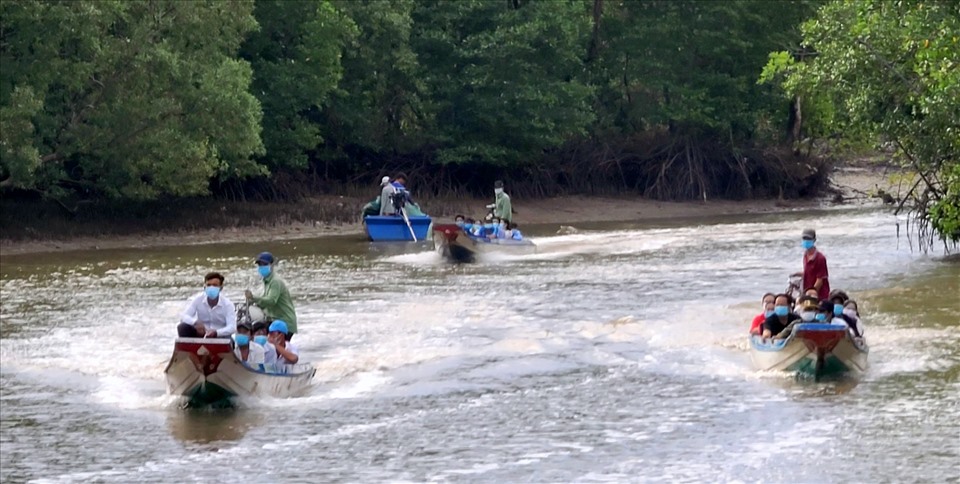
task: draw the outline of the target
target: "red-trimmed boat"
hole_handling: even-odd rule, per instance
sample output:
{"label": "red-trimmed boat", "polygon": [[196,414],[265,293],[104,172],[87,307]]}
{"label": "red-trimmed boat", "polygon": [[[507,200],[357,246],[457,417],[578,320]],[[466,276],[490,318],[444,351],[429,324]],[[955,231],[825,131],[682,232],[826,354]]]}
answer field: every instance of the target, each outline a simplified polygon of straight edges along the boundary
{"label": "red-trimmed boat", "polygon": [[256,369],[240,361],[235,355],[231,338],[176,338],[173,355],[165,371],[169,394],[186,397],[189,406],[215,405],[228,402],[231,397],[264,396],[282,398],[300,395],[309,388],[316,371],[311,365],[304,364],[290,365],[276,365],[270,368],[259,365]]}
{"label": "red-trimmed boat", "polygon": [[460,226],[453,224],[434,225],[434,240],[435,248],[448,260],[459,263],[474,262],[484,254],[495,253],[514,255],[523,255],[536,253],[537,248],[535,244],[529,240],[493,239],[472,236],[465,231]]}
{"label": "red-trimmed boat", "polygon": [[800,323],[795,325],[789,335],[783,339],[764,339],[757,335],[750,336],[752,362],[757,369],[765,371],[771,370],[790,371],[813,376],[816,380],[823,376],[847,373],[859,374],[866,371],[869,349],[863,338],[854,338],[846,325],[823,323]]}

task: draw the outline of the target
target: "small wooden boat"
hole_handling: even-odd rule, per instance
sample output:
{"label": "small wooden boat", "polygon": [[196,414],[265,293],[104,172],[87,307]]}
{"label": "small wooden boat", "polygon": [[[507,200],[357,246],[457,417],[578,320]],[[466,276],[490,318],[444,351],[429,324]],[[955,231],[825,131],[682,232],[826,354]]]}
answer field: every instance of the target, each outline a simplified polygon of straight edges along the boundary
{"label": "small wooden boat", "polygon": [[228,338],[177,338],[171,359],[165,371],[169,394],[186,397],[190,406],[198,406],[222,403],[235,396],[266,396],[282,398],[300,395],[308,389],[316,371],[311,365],[304,364],[290,365],[277,365],[273,368],[264,368],[262,364],[255,369],[238,360],[232,347],[232,340]]}
{"label": "small wooden boat", "polygon": [[475,262],[482,254],[497,253],[519,255],[531,254],[536,253],[537,248],[535,244],[528,240],[494,239],[475,237],[468,234],[460,226],[453,224],[442,224],[434,227],[434,240],[435,248],[446,258],[454,262]]}
{"label": "small wooden boat", "polygon": [[823,323],[800,323],[795,325],[789,336],[783,339],[764,339],[757,335],[751,335],[751,360],[756,368],[763,371],[774,370],[797,372],[801,374],[812,375],[816,379],[826,375],[834,375],[848,372],[858,374],[866,371],[869,349],[866,343],[861,339],[854,339],[846,325]]}

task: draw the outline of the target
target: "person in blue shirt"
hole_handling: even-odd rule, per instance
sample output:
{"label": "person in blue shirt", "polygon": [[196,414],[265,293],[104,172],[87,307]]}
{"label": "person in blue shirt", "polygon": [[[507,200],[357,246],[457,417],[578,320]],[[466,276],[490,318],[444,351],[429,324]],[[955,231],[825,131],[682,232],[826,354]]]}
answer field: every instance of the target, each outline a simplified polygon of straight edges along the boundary
{"label": "person in blue shirt", "polygon": [[405,173],[401,172],[395,176],[391,184],[393,186],[397,193],[402,193],[404,197],[405,204],[415,204],[410,193],[405,186],[407,180]]}
{"label": "person in blue shirt", "polygon": [[523,240],[523,236],[517,225],[514,223],[509,223],[507,227],[507,238],[514,240]]}
{"label": "person in blue shirt", "polygon": [[486,237],[486,228],[483,222],[482,218],[476,220],[472,225],[469,231],[470,235],[476,237]]}

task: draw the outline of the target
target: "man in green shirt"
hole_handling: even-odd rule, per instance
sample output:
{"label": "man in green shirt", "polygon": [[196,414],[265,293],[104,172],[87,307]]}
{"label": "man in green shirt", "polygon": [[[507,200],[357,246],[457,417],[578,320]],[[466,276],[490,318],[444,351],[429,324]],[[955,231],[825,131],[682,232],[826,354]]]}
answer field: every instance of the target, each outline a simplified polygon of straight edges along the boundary
{"label": "man in green shirt", "polygon": [[492,208],[494,217],[498,218],[508,223],[512,223],[512,207],[510,197],[503,190],[503,183],[501,180],[497,180],[494,185],[495,197],[495,203],[487,206],[487,208]]}
{"label": "man in green shirt", "polygon": [[263,252],[257,256],[256,263],[258,267],[258,272],[264,283],[263,296],[255,297],[249,289],[245,291],[246,299],[262,309],[269,320],[281,320],[287,322],[288,330],[285,340],[290,341],[297,330],[297,320],[296,313],[291,296],[284,281],[276,275],[274,266],[275,260],[274,256],[268,252]]}

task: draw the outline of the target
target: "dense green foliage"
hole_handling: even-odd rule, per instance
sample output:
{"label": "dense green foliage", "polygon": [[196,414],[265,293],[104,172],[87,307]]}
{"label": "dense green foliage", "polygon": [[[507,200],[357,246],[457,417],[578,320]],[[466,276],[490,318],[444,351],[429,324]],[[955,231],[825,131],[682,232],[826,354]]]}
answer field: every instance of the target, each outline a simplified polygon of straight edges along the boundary
{"label": "dense green foliage", "polygon": [[780,194],[797,195],[823,179],[822,172],[790,150],[791,127],[798,126],[794,104],[779,87],[755,82],[771,51],[799,48],[801,22],[813,15],[820,2],[748,0],[722,2],[639,0],[315,0],[199,1],[5,0],[0,8],[0,129],[0,186],[56,197],[142,199],[202,194],[251,179],[269,183],[308,178],[326,183],[372,182],[377,174],[402,168],[414,171],[422,189],[458,186],[488,190],[493,178],[507,178],[515,192],[529,186],[529,193],[629,190],[660,198],[736,197]]}
{"label": "dense green foliage", "polygon": [[8,1],[0,2],[0,126],[3,138],[0,150],[0,185],[53,193],[69,192],[136,199],[154,198],[165,193],[180,196],[206,193],[211,177],[244,177],[262,172],[250,157],[264,152],[259,136],[261,112],[259,104],[249,92],[251,73],[249,64],[235,58],[240,44],[257,25],[251,13],[253,2],[156,2],[88,1],[64,2]]}
{"label": "dense green foliage", "polygon": [[770,77],[779,72],[788,72],[783,85],[791,92],[830,100],[835,107],[835,115],[828,120],[830,129],[895,147],[905,166],[918,175],[905,200],[913,203],[923,233],[928,227],[934,229],[921,239],[929,242],[934,234],[945,240],[960,242],[960,5],[956,2],[936,2],[917,0],[861,0],[832,2],[821,7],[816,18],[803,25],[805,44],[817,54],[800,63],[784,53],[773,54],[765,72]]}

